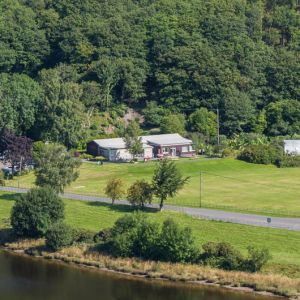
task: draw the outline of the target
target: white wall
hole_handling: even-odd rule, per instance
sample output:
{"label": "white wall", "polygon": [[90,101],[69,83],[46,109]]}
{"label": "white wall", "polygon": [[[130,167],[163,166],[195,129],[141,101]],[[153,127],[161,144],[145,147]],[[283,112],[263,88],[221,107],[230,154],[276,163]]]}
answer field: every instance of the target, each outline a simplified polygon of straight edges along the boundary
{"label": "white wall", "polygon": [[285,153],[289,154],[293,154],[300,155],[300,140],[286,140],[288,141],[284,141],[284,149]]}
{"label": "white wall", "polygon": [[[118,150],[109,150],[109,154],[108,157],[110,161],[129,161],[133,159],[133,155],[126,149],[120,149]],[[144,148],[144,157],[148,157],[152,158],[153,154],[152,148]]]}
{"label": "white wall", "polygon": [[133,157],[129,152],[127,149],[120,149],[118,150],[110,150],[109,160],[112,161],[122,161],[131,160]]}
{"label": "white wall", "polygon": [[153,149],[151,148],[144,148],[144,157],[147,157],[152,158],[153,154]]}

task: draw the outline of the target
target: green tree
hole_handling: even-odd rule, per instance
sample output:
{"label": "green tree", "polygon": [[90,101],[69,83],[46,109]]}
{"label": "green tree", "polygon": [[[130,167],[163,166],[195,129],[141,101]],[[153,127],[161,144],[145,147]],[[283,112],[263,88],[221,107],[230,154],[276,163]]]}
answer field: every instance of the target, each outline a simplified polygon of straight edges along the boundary
{"label": "green tree", "polygon": [[153,197],[153,193],[152,186],[144,180],[138,180],[131,185],[127,192],[127,199],[131,204],[131,205],[140,207],[144,208],[145,204],[151,203]]}
{"label": "green tree", "polygon": [[123,181],[119,178],[110,178],[112,179],[108,180],[105,190],[105,194],[112,200],[112,204],[114,204],[116,200],[121,199],[121,197],[125,194],[124,185]]}
{"label": "green tree", "polygon": [[157,102],[153,101],[149,102],[147,102],[147,105],[143,111],[143,113],[145,117],[145,121],[146,125],[151,126],[160,126],[163,120],[170,112],[162,106],[157,104]]}
{"label": "green tree", "polygon": [[42,188],[31,189],[27,194],[19,195],[12,209],[11,216],[11,224],[14,231],[17,235],[35,237],[44,237],[47,231],[54,223],[63,219],[64,217],[64,205],[61,199],[55,191],[47,187]]}
{"label": "green tree", "polygon": [[182,135],[184,135],[186,131],[185,130],[185,119],[184,115],[180,114],[171,114],[162,119],[162,122],[160,127],[162,132],[163,133],[178,133]]}
{"label": "green tree", "polygon": [[162,159],[159,163],[154,172],[152,183],[154,193],[160,200],[159,206],[161,211],[162,210],[164,203],[168,197],[174,197],[178,191],[182,188],[187,181],[188,181],[189,177],[183,178],[183,177],[173,161],[166,159]]}
{"label": "green tree", "polygon": [[22,72],[33,73],[41,64],[50,51],[48,42],[45,35],[45,31],[40,28],[38,23],[37,16],[33,10],[18,0],[4,0],[0,2],[0,34],[1,38],[0,47],[0,72]]}
{"label": "green tree", "polygon": [[209,111],[205,108],[201,108],[190,115],[188,120],[191,131],[200,133],[207,137],[212,137],[216,136],[217,132],[217,117],[215,113]]}
{"label": "green tree", "polygon": [[259,134],[263,134],[267,127],[266,113],[265,110],[261,110],[263,111],[260,111],[257,117],[256,121],[254,125],[254,132]]}
{"label": "green tree", "polygon": [[74,181],[78,178],[79,174],[78,169],[81,163],[77,158],[71,156],[71,155],[66,149],[63,145],[55,144],[46,144],[34,153],[34,159],[36,163],[35,170],[34,170],[36,178],[36,185],[43,187],[48,186],[58,192],[63,192],[66,186],[70,185]]}
{"label": "green tree", "polygon": [[36,119],[37,109],[38,104],[41,100],[42,96],[42,90],[38,83],[25,74],[12,74],[2,73],[0,76],[0,131],[6,129],[11,130],[18,134],[27,134],[34,124]]}
{"label": "green tree", "polygon": [[40,83],[44,91],[44,95],[42,101],[40,101],[38,109],[38,116],[35,128],[37,134],[37,138],[58,143],[62,143],[69,148],[76,146],[79,140],[83,138],[83,126],[85,118],[84,111],[84,107],[81,101],[82,93],[82,88],[76,81],[76,73],[72,68],[65,65],[61,65],[55,69],[43,70],[40,73]]}
{"label": "green tree", "polygon": [[133,156],[134,158],[138,155],[142,153],[143,153],[143,147],[142,140],[140,136],[142,132],[140,128],[139,123],[135,121],[131,121],[125,130],[125,133],[124,140],[129,151]]}
{"label": "green tree", "polygon": [[267,133],[272,136],[285,135],[291,135],[300,133],[300,102],[296,100],[283,100],[278,102],[270,103],[266,108],[266,117],[268,126],[267,127]]}

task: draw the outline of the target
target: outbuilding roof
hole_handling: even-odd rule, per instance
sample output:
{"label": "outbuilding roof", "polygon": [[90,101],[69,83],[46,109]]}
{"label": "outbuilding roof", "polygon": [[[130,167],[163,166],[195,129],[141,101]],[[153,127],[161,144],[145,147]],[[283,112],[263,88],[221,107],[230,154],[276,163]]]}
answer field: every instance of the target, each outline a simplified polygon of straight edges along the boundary
{"label": "outbuilding roof", "polygon": [[143,142],[147,142],[154,145],[160,146],[179,145],[183,145],[192,144],[192,141],[181,136],[180,134],[176,133],[174,134],[165,134],[157,135],[143,136],[142,138]]}
{"label": "outbuilding roof", "polygon": [[[126,149],[126,144],[123,138],[112,138],[108,139],[100,139],[92,141],[95,142],[99,147],[107,149]],[[143,143],[143,148],[152,148],[152,146],[147,144],[142,141]]]}
{"label": "outbuilding roof", "polygon": [[[142,141],[143,145],[143,148],[152,148],[151,144],[152,145],[158,146],[179,145],[185,145],[192,144],[192,141],[188,139],[184,138],[180,135],[176,133],[177,134],[165,134],[157,135],[141,136]],[[108,139],[100,139],[92,141],[95,142],[99,147],[109,149],[126,149],[126,144],[123,138],[112,138]]]}

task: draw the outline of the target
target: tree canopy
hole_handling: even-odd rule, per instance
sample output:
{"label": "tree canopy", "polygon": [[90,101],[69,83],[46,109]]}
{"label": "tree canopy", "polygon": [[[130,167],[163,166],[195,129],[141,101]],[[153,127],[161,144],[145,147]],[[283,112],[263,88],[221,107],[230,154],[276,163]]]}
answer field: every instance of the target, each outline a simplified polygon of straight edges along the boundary
{"label": "tree canopy", "polygon": [[[108,121],[99,120],[99,113],[114,113],[116,108],[123,106],[138,109],[144,116],[146,126],[161,126],[165,121],[170,123],[170,115],[183,116],[187,121],[191,114],[204,107],[210,112],[220,109],[220,133],[230,136],[242,132],[259,132],[275,135],[285,132],[291,134],[300,133],[297,125],[288,130],[278,129],[278,120],[282,116],[270,117],[270,109],[278,103],[300,100],[300,15],[296,8],[296,0],[231,0],[159,0],[155,1],[117,0],[112,1],[100,0],[2,0],[0,6],[0,130],[9,129],[18,134],[25,134],[34,139],[62,143],[69,148],[77,146],[80,141],[88,139],[90,135],[100,134],[99,128]],[[266,111],[268,129],[259,125],[262,120],[262,111]],[[171,128],[178,129],[180,121],[177,117],[177,125]],[[109,118],[108,126],[116,126]]]}

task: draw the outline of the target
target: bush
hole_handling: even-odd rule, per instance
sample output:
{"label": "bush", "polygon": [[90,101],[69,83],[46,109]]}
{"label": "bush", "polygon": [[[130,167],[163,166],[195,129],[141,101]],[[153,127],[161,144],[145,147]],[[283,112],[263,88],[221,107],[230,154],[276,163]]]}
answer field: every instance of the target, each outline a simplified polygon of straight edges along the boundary
{"label": "bush", "polygon": [[194,240],[191,233],[191,230],[187,228],[180,228],[174,221],[170,219],[164,222],[162,230],[158,224],[148,221],[144,214],[139,213],[135,213],[132,215],[123,217],[117,220],[112,230],[112,237],[107,248],[116,256],[129,257],[139,257],[145,259],[150,259],[174,262],[193,262],[197,260],[198,252],[194,244]]}
{"label": "bush", "polygon": [[65,247],[72,245],[74,241],[74,233],[73,229],[69,226],[63,223],[59,222],[55,224],[47,231],[46,236],[46,245],[50,248],[55,251],[57,251]]}
{"label": "bush", "polygon": [[94,232],[84,229],[74,229],[73,234],[73,239],[75,243],[94,243],[94,236],[95,236]]}
{"label": "bush", "polygon": [[97,243],[102,242],[107,242],[111,240],[112,236],[112,230],[111,228],[108,228],[101,230],[99,233],[95,234],[93,239],[95,240],[93,241]]}
{"label": "bush", "polygon": [[226,243],[219,243],[209,242],[205,244],[204,243],[203,248],[204,252],[201,254],[200,259],[204,264],[209,265],[213,267],[220,268],[226,270],[240,270],[243,263],[243,258],[240,252],[234,249],[230,244]]}
{"label": "bush", "polygon": [[127,257],[139,257],[145,259],[150,259],[174,262],[193,262],[197,260],[198,252],[194,245],[194,241],[190,229],[186,228],[181,228],[172,220],[165,221],[162,230],[158,223],[151,222],[146,218],[144,214],[138,212],[128,216],[125,216],[117,220],[111,232],[111,238],[106,242],[104,247],[101,247],[101,250],[105,249],[116,256]]}
{"label": "bush", "polygon": [[248,257],[243,264],[243,271],[253,272],[257,272],[261,270],[264,265],[271,259],[271,255],[267,249],[257,249],[253,247],[248,247]]}
{"label": "bush", "polygon": [[64,205],[60,197],[52,189],[44,187],[46,188],[38,188],[30,190],[27,194],[20,195],[17,199],[13,207],[11,215],[11,224],[15,233],[20,236],[43,237],[51,226],[58,221],[62,220],[64,217]]}
{"label": "bush", "polygon": [[294,167],[300,167],[300,156],[287,155],[283,155],[280,159],[277,159],[275,163],[276,165],[277,166],[281,168]]}
{"label": "bush", "polygon": [[233,248],[230,244],[226,243],[218,243],[210,242],[203,245],[204,252],[200,255],[199,259],[203,264],[218,268],[226,270],[233,270],[251,272],[255,272],[260,271],[262,267],[266,264],[271,257],[268,250],[264,249],[260,250],[253,247],[248,248],[248,258],[243,257],[241,253],[237,250]]}
{"label": "bush", "polygon": [[87,154],[88,153],[84,153],[80,155],[81,160],[82,159],[91,160],[94,158],[93,155]]}
{"label": "bush", "polygon": [[139,213],[135,213],[129,216],[125,216],[117,220],[112,230],[112,237],[111,250],[116,256],[129,257],[139,257],[149,259],[154,257],[154,251],[157,246],[157,242],[159,237],[159,226],[155,223],[150,222],[143,214]]}
{"label": "bush", "polygon": [[196,248],[194,243],[194,239],[192,235],[191,229],[187,227],[185,228],[181,228],[171,219],[167,219],[163,224],[162,230],[160,236],[158,246],[158,255],[156,259],[165,261],[174,262],[192,262],[196,261],[198,256],[198,252]]}
{"label": "bush", "polygon": [[271,145],[252,145],[247,147],[239,154],[238,159],[243,160],[250,163],[263,164],[275,164],[276,161],[281,158],[282,154],[282,150],[278,147]]}
{"label": "bush", "polygon": [[102,156],[95,156],[97,157],[93,157],[92,160],[92,161],[99,162],[106,160],[106,158]]}
{"label": "bush", "polygon": [[228,157],[234,157],[235,155],[235,153],[233,149],[229,148],[226,148],[222,150],[221,154],[223,158]]}

